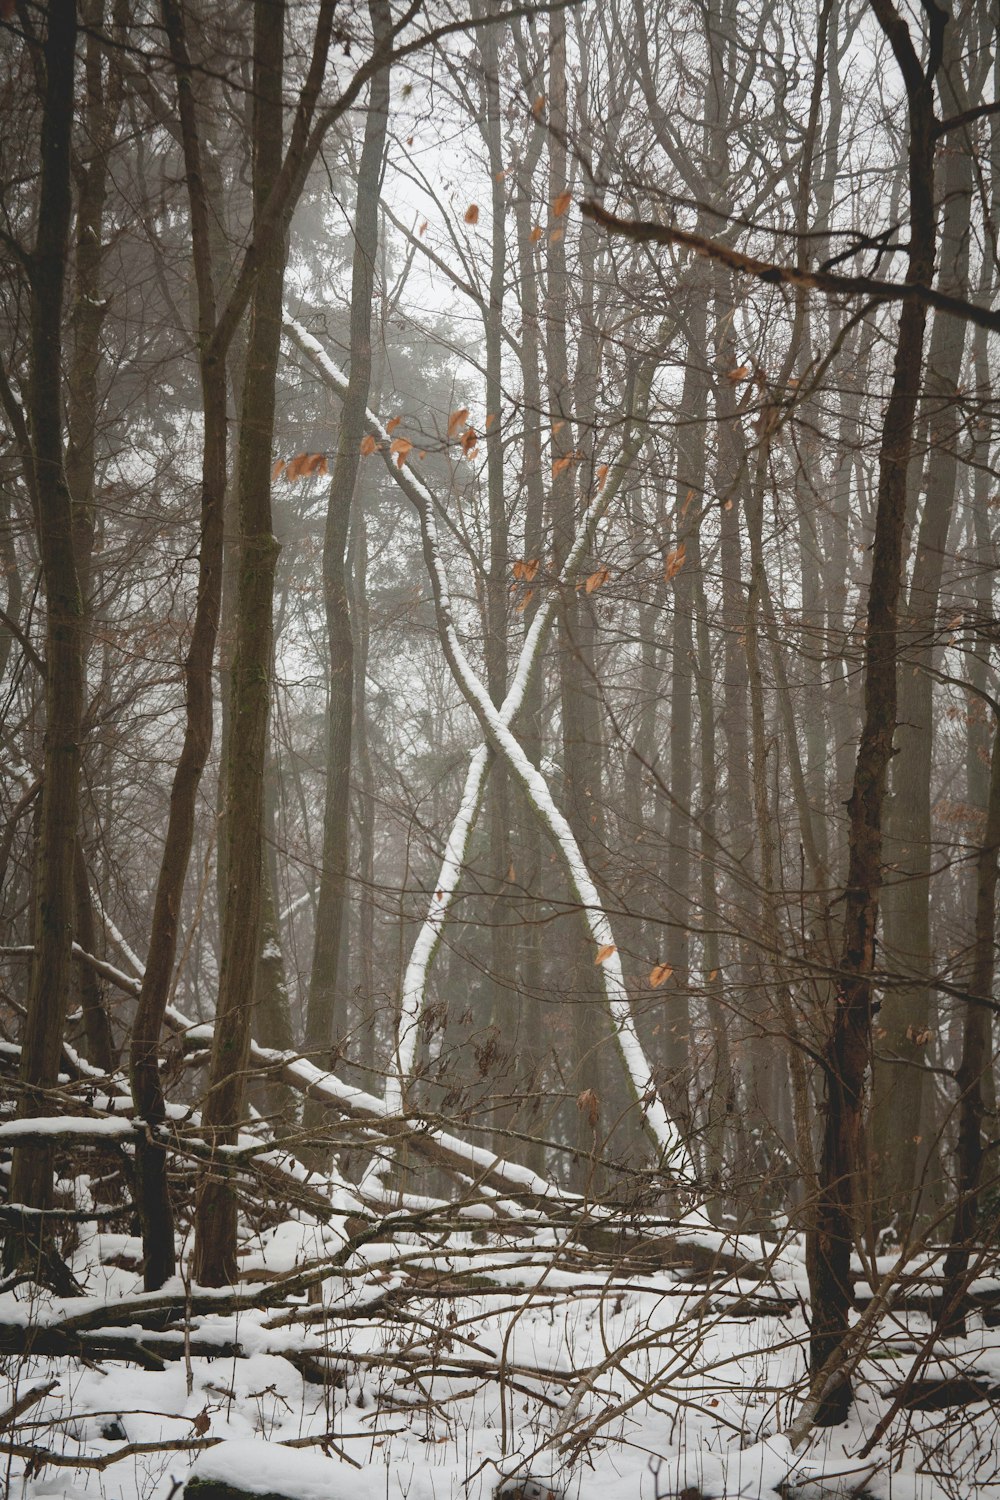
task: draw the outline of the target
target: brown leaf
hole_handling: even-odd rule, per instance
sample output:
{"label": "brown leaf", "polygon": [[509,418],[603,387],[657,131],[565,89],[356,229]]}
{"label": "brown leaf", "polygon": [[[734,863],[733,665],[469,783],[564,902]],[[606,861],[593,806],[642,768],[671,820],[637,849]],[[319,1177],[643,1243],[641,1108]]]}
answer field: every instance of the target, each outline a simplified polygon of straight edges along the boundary
{"label": "brown leaf", "polygon": [[585,588],[586,593],[589,594],[601,587],[608,579],[610,575],[609,570],[606,566],[602,566],[588,577],[586,581]]}
{"label": "brown leaf", "polygon": [[210,1429],[210,1419],[206,1405],[192,1420],[192,1428],[195,1435],[200,1437],[205,1435]]}
{"label": "brown leaf", "polygon": [[553,476],[557,476],[568,468],[572,462],[572,454],[558,458],[553,464],[552,469]]}
{"label": "brown leaf", "polygon": [[665,580],[669,582],[679,573],[685,562],[686,547],[684,542],[680,542],[677,547],[668,552],[665,562],[664,574]]}
{"label": "brown leaf", "polygon": [[326,456],[322,454],[301,453],[289,461],[285,467],[285,475],[288,480],[292,481],[318,473],[323,474],[327,472]]}
{"label": "brown leaf", "polygon": [[594,960],[595,965],[599,965],[603,963],[616,952],[616,945],[612,944],[606,944],[599,947]]}
{"label": "brown leaf", "polygon": [[671,965],[665,963],[661,963],[654,966],[649,975],[649,983],[652,988],[658,988],[664,984],[672,975],[673,969]]}
{"label": "brown leaf", "polygon": [[711,971],[708,975],[708,982],[713,983],[718,977],[719,972],[717,968]]}
{"label": "brown leaf", "polygon": [[515,612],[519,614],[523,613],[527,605],[533,597],[534,589],[528,589],[523,598],[515,608]]}
{"label": "brown leaf", "polygon": [[465,223],[471,225],[477,225],[479,218],[479,206],[474,203],[469,205],[465,213],[464,218]]}
{"label": "brown leaf", "polygon": [[682,518],[686,516],[688,510],[695,495],[694,489],[689,489],[687,493],[680,512]]}
{"label": "brown leaf", "polygon": [[449,439],[454,438],[460,429],[467,423],[469,415],[469,408],[461,408],[452,412],[449,418],[447,433]]}
{"label": "brown leaf", "polygon": [[586,1118],[588,1123],[592,1129],[596,1128],[599,1119],[600,1109],[600,1102],[598,1096],[593,1089],[588,1088],[579,1094],[576,1103],[578,1109]]}
{"label": "brown leaf", "polygon": [[552,207],[554,216],[559,217],[566,213],[572,201],[572,193],[569,191],[564,191],[553,200]]}
{"label": "brown leaf", "polygon": [[609,470],[609,465],[605,463],[599,466],[597,472],[598,488],[598,492],[603,492],[607,481]]}
{"label": "brown leaf", "polygon": [[285,464],[284,461],[279,459],[275,463],[272,470],[271,478],[273,483],[278,478],[285,468]]}
{"label": "brown leaf", "polygon": [[470,426],[466,429],[461,438],[461,446],[466,456],[470,456],[471,451],[474,450],[478,440],[478,436],[474,428]]}
{"label": "brown leaf", "polygon": [[564,231],[560,228],[555,229],[549,236],[549,242],[552,243],[559,241],[564,237]]}
{"label": "brown leaf", "polygon": [[537,244],[543,237],[544,231],[542,227],[536,224],[531,230],[529,238],[532,244]]}
{"label": "brown leaf", "polygon": [[369,434],[362,439],[360,446],[360,452],[362,456],[369,456],[376,452],[377,446],[376,438],[373,435]]}
{"label": "brown leaf", "polygon": [[420,226],[418,232],[419,236],[423,237],[428,229],[428,221],[424,220]]}
{"label": "brown leaf", "polygon": [[484,427],[484,431],[489,431],[496,420],[496,413],[489,413],[486,417]]}
{"label": "brown leaf", "polygon": [[411,441],[404,437],[394,438],[390,448],[390,453],[395,454],[397,461],[397,467],[401,470],[408,455],[412,450],[414,445]]}
{"label": "brown leaf", "polygon": [[751,372],[751,367],[747,364],[742,364],[727,373],[727,378],[734,383],[736,383],[746,379]]}
{"label": "brown leaf", "polygon": [[536,117],[540,116],[545,107],[546,97],[543,93],[539,93],[533,102],[532,111]]}
{"label": "brown leaf", "polygon": [[389,420],[386,425],[386,431],[390,434],[392,434],[402,421],[402,417],[397,415]]}

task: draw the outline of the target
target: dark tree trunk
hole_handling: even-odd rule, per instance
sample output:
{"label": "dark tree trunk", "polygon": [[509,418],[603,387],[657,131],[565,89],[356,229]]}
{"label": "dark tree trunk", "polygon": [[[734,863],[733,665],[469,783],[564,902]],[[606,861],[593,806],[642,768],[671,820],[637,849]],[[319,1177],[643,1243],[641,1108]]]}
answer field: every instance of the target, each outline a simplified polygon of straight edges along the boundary
{"label": "dark tree trunk", "polygon": [[[264,773],[273,658],[272,609],[278,547],[271,524],[271,473],[276,377],[281,335],[285,247],[284,235],[272,235],[265,248],[252,296],[241,414],[238,465],[240,544],[235,657],[231,677],[230,726],[223,835],[227,849],[227,879],[223,917],[221,966],[207,1098],[202,1116],[209,1143],[227,1145],[233,1141],[243,1112],[257,961],[261,945],[261,904],[264,819]],[[284,4],[258,0],[254,7],[253,182],[255,225],[259,219],[281,168],[283,136]],[[200,1186],[195,1221],[195,1276],[203,1285],[220,1285],[234,1280],[236,1269],[236,1195],[224,1168],[217,1161]]]}
{"label": "dark tree trunk", "polygon": [[[818,1193],[807,1243],[811,1309],[810,1367],[815,1380],[823,1379],[824,1367],[847,1335],[853,1296],[851,1265],[857,1180],[862,1168],[864,1085],[870,1057],[876,932],[882,873],[882,825],[886,780],[896,724],[896,662],[908,472],[922,367],[925,309],[915,300],[904,304],[899,320],[892,389],[883,425],[865,649],[864,720],[849,805],[849,857],[839,987],[825,1053],[825,1113]],[[929,285],[934,271],[935,220],[933,185],[934,75],[939,62],[944,13],[928,11],[932,31],[927,71],[919,63],[906,25],[889,0],[872,0],[874,12],[891,44],[906,87],[909,116],[910,247],[907,280]],[[850,1379],[841,1375],[822,1394],[817,1417],[820,1426],[843,1422],[853,1400]]]}
{"label": "dark tree trunk", "polygon": [[[921,1143],[935,1134],[922,1128],[926,1066],[926,1037],[931,1014],[932,762],[935,735],[933,669],[938,652],[938,615],[946,549],[958,482],[958,448],[964,417],[959,396],[966,330],[963,320],[936,315],[929,342],[923,413],[930,449],[925,496],[904,619],[901,624],[897,752],[892,765],[892,794],[887,807],[887,856],[893,867],[893,883],[885,892],[885,947],[890,968],[907,976],[905,982],[886,991],[879,1019],[885,1035],[873,1072],[873,1140],[889,1145],[875,1165],[878,1191],[874,1217],[883,1224],[897,1218],[900,1237],[929,1184],[928,1148]],[[968,294],[969,245],[973,182],[973,157],[966,150],[949,150],[943,155],[939,196],[942,207],[939,289],[961,297]],[[948,28],[945,65],[941,74],[942,108],[946,114],[957,114],[970,103],[959,82],[965,30],[956,19]]]}
{"label": "dark tree trunk", "polygon": [[[35,901],[35,950],[21,1052],[19,1113],[22,1118],[45,1111],[43,1091],[56,1085],[71,981],[71,950],[74,922],[74,850],[78,829],[80,742],[83,696],[82,603],[75,557],[72,504],[64,466],[61,387],[63,298],[65,290],[72,202],[70,166],[77,22],[75,0],[54,0],[47,10],[38,225],[30,272],[31,316],[29,409],[39,548],[46,599],[44,788],[38,844]],[[42,1139],[14,1149],[9,1192],[10,1201],[37,1208],[49,1207],[52,1189],[52,1148]],[[10,1234],[5,1263],[29,1262],[37,1249],[30,1235]]]}
{"label": "dark tree trunk", "polygon": [[[224,497],[226,488],[227,410],[225,351],[215,348],[216,304],[212,265],[210,217],[205,189],[200,128],[196,113],[182,12],[176,0],[163,0],[163,14],[177,83],[179,116],[187,180],[198,309],[198,331],[204,433],[203,440],[197,597],[190,642],[184,665],[186,708],[184,738],[171,789],[169,816],[154,901],[147,960],[130,1045],[130,1078],[138,1115],[155,1125],[165,1118],[165,1105],[159,1073],[159,1039],[173,974],[183,892],[192,847],[198,788],[212,744],[212,669],[221,602]],[[175,1272],[173,1216],[168,1187],[166,1153],[149,1139],[140,1139],[136,1148],[137,1205],[142,1226],[145,1288],[156,1291]]]}

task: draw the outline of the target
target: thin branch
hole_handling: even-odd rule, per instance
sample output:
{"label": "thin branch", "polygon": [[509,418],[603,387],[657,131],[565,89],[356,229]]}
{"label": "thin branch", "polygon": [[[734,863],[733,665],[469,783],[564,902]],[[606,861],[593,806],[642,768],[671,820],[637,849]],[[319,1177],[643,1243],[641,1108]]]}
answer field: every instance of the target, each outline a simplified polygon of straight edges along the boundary
{"label": "thin branch", "polygon": [[820,291],[833,296],[866,297],[882,302],[915,301],[943,313],[958,317],[993,332],[1000,332],[1000,312],[942,292],[918,281],[901,283],[865,276],[844,276],[767,261],[745,254],[717,241],[676,227],[649,221],[623,219],[609,212],[596,202],[588,200],[580,204],[582,214],[612,233],[638,242],[682,247],[720,263],[737,273],[752,276],[770,285],[784,285]]}

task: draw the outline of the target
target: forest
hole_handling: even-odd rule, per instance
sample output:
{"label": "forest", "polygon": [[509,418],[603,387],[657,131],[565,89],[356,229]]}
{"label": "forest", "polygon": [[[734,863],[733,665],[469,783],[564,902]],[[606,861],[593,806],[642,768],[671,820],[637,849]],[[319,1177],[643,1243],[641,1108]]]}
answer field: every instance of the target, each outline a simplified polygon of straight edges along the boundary
{"label": "forest", "polygon": [[995,0],[0,0],[0,1490],[15,1500],[334,1500],[986,1500],[1000,1496],[1000,1179],[996,1034],[1000,747],[1000,404],[1000,17]]}

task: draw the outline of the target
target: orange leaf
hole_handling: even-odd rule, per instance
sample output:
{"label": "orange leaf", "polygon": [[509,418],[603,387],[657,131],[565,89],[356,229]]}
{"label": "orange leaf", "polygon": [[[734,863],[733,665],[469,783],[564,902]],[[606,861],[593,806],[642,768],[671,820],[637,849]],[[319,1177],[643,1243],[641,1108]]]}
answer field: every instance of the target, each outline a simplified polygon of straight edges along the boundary
{"label": "orange leaf", "polygon": [[507,171],[501,171],[494,174],[495,181],[500,182],[504,181],[507,175]]}
{"label": "orange leaf", "polygon": [[598,488],[598,492],[602,492],[606,484],[609,471],[609,464],[601,464],[597,470]]}
{"label": "orange leaf", "polygon": [[565,191],[555,198],[552,205],[553,212],[556,217],[562,216],[568,209],[572,201],[572,195],[570,191]]}
{"label": "orange leaf", "polygon": [[665,561],[664,576],[666,581],[671,581],[679,572],[684,565],[686,549],[685,543],[681,542],[677,547],[668,553]]}
{"label": "orange leaf", "polygon": [[447,434],[449,438],[455,437],[461,427],[467,423],[469,412],[469,408],[461,408],[452,412],[449,419]]}
{"label": "orange leaf", "polygon": [[657,988],[661,986],[671,977],[673,970],[671,965],[665,963],[661,963],[654,966],[649,976],[649,983],[652,988]]}
{"label": "orange leaf", "polygon": [[360,447],[360,452],[362,456],[370,456],[377,450],[377,443],[374,435],[368,434],[362,440]]}
{"label": "orange leaf", "polygon": [[556,460],[553,464],[552,472],[555,477],[563,472],[569,467],[572,462],[572,455],[567,455]]}
{"label": "orange leaf", "polygon": [[419,228],[418,233],[421,237],[425,235],[428,227],[428,221],[424,220]]}
{"label": "orange leaf", "polygon": [[386,425],[386,430],[391,435],[400,424],[402,419],[401,416],[395,416],[388,421]]}
{"label": "orange leaf", "polygon": [[271,473],[272,482],[276,480],[284,470],[285,466],[284,461],[279,459],[274,465]]}
{"label": "orange leaf", "polygon": [[719,973],[718,969],[713,969],[708,975],[708,982],[713,983],[717,978]]}
{"label": "orange leaf", "polygon": [[543,228],[539,225],[535,225],[531,230],[529,238],[532,244],[536,244],[542,239],[544,232]]}
{"label": "orange leaf", "polygon": [[426,450],[420,450],[418,454],[418,458],[422,461],[426,458],[427,454],[426,455]]}
{"label": "orange leaf", "polygon": [[552,243],[556,242],[562,239],[564,235],[563,229],[559,228],[552,232],[549,237],[549,242]]}
{"label": "orange leaf", "polygon": [[488,432],[496,420],[496,413],[489,413],[486,417],[484,427],[484,428]]}
{"label": "orange leaf", "polygon": [[599,947],[594,961],[595,965],[599,965],[603,963],[616,952],[616,945],[612,944],[606,944]]}
{"label": "orange leaf", "polygon": [[294,457],[287,463],[285,473],[288,480],[293,481],[299,478],[302,474],[307,455],[303,454],[299,454]]}
{"label": "orange leaf", "polygon": [[726,378],[735,383],[743,380],[751,373],[749,364],[743,364],[728,372]]}
{"label": "orange leaf", "polygon": [[413,443],[405,437],[394,438],[390,448],[390,453],[395,454],[397,461],[397,466],[400,470],[404,465],[407,455],[413,450]]}
{"label": "orange leaf", "polygon": [[519,614],[523,613],[528,603],[533,596],[534,590],[529,589],[516,607],[516,612]]}
{"label": "orange leaf", "polygon": [[479,218],[479,206],[474,203],[469,205],[465,213],[464,218],[465,223],[472,225],[477,225]]}
{"label": "orange leaf", "polygon": [[463,434],[460,441],[464,453],[468,456],[475,447],[477,443],[478,439],[475,429],[469,426]]}
{"label": "orange leaf", "polygon": [[586,581],[585,588],[586,593],[589,594],[602,586],[608,579],[610,575],[607,567],[602,566],[588,577]]}
{"label": "orange leaf", "polygon": [[536,96],[533,105],[533,114],[538,118],[544,109],[546,101],[546,96],[541,93]]}
{"label": "orange leaf", "polygon": [[326,455],[321,454],[306,455],[301,471],[304,477],[309,477],[316,474],[325,475],[328,471]]}

